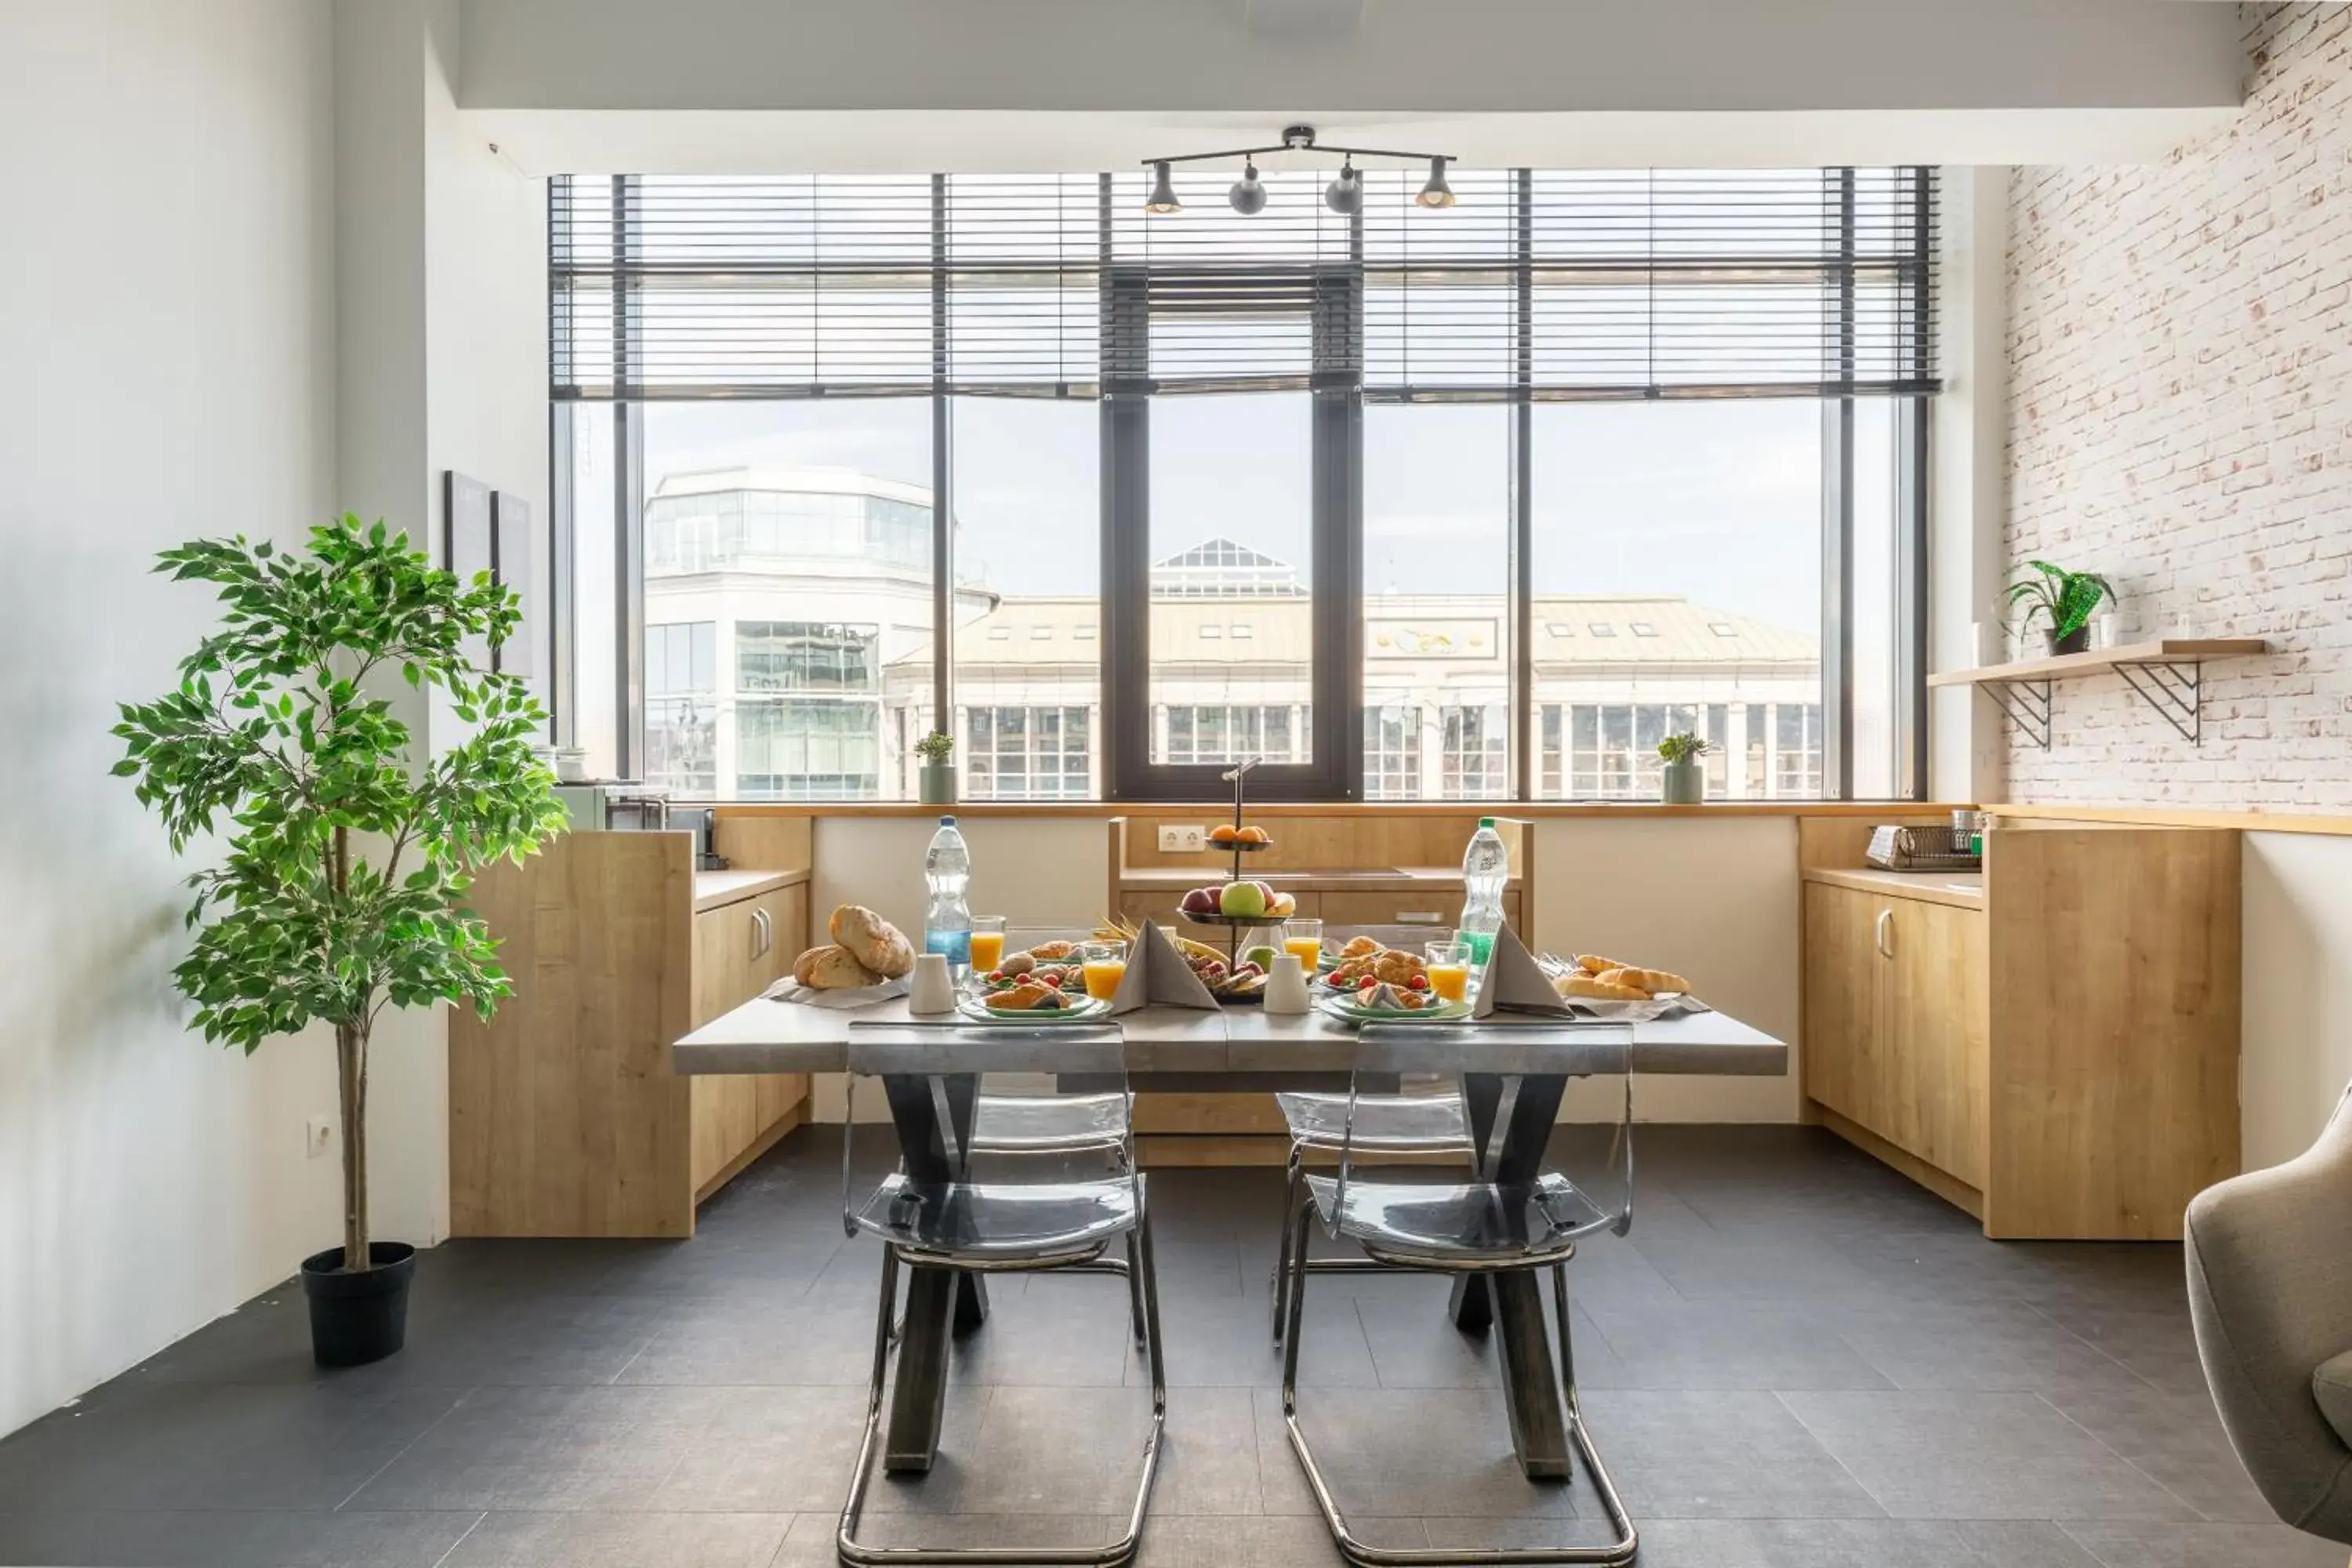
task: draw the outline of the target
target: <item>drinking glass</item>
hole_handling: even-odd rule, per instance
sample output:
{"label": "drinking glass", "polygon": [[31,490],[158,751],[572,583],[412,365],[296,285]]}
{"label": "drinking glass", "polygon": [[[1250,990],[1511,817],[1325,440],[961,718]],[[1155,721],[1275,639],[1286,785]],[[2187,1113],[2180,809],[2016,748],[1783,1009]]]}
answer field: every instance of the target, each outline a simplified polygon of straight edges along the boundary
{"label": "drinking glass", "polygon": [[1466,998],[1474,960],[1474,950],[1468,941],[1459,935],[1425,943],[1425,963],[1433,994],[1445,1002],[1460,1002]]}
{"label": "drinking glass", "polygon": [[1000,916],[979,916],[972,919],[971,940],[971,962],[973,973],[984,975],[1001,966],[1004,953],[1006,918]]}
{"label": "drinking glass", "polygon": [[1108,1002],[1116,993],[1127,971],[1129,947],[1125,942],[1107,941],[1085,944],[1081,950],[1082,974],[1085,989],[1088,996]]}
{"label": "drinking glass", "polygon": [[1318,919],[1293,918],[1285,924],[1284,945],[1286,951],[1298,957],[1305,975],[1311,982],[1319,971],[1322,948],[1323,922]]}

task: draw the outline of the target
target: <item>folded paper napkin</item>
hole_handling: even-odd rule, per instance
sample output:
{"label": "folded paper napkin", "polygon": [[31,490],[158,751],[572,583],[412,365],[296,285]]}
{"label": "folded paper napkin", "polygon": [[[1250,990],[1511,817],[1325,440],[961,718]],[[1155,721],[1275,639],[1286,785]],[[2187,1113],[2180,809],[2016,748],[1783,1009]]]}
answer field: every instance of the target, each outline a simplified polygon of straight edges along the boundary
{"label": "folded paper napkin", "polygon": [[1709,1006],[1694,996],[1680,994],[1643,1001],[1613,1001],[1582,997],[1567,999],[1564,1005],[1574,1016],[1612,1022],[1653,1022],[1680,1018],[1713,1011]]}
{"label": "folded paper napkin", "polygon": [[1471,1016],[1481,1020],[1501,1013],[1559,1016],[1573,1016],[1568,1002],[1561,998],[1517,933],[1507,924],[1496,933]]}
{"label": "folded paper napkin", "polygon": [[775,1001],[847,1010],[855,1010],[908,994],[909,984],[906,977],[888,979],[872,986],[841,989],[821,989],[805,986],[788,976],[772,984],[762,995]]}
{"label": "folded paper napkin", "polygon": [[1108,1012],[1115,1016],[1151,1005],[1168,1005],[1214,1010],[1219,1004],[1165,932],[1155,922],[1144,921],[1129,951],[1126,972],[1110,1002]]}

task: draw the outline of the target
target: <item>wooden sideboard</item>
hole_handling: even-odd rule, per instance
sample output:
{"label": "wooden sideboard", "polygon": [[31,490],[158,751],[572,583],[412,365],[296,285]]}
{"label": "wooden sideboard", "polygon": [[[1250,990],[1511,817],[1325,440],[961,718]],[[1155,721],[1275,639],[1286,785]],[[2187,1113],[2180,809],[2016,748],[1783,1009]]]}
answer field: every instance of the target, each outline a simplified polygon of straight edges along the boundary
{"label": "wooden sideboard", "polygon": [[501,862],[478,877],[470,900],[498,938],[516,990],[487,1025],[463,1008],[451,1014],[449,1081],[452,1234],[462,1237],[688,1237],[698,1205],[808,1116],[806,1075],[682,1078],[670,1071],[667,1048],[674,1039],[754,995],[785,973],[807,942],[809,828],[804,819],[722,825],[719,847],[740,866],[774,868],[697,873],[687,833],[568,833],[519,867]]}
{"label": "wooden sideboard", "polygon": [[1819,1121],[1971,1214],[1993,1238],[2178,1239],[2189,1198],[2239,1168],[2240,890],[2238,835],[2227,830],[2063,826],[2002,827],[1990,834],[1982,875],[1906,874],[1867,869],[1860,853],[1867,825],[1806,822],[1801,829],[1804,943],[1802,1075],[1809,1107]]}

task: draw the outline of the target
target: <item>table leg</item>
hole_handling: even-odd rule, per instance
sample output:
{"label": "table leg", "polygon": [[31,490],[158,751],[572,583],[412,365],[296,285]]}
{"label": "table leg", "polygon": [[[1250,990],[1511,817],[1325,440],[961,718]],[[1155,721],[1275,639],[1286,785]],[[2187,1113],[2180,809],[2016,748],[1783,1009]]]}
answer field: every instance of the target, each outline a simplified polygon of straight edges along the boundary
{"label": "table leg", "polygon": [[1484,1277],[1465,1274],[1454,1276],[1447,1314],[1458,1331],[1466,1334],[1484,1335],[1494,1321],[1492,1300]]}
{"label": "table leg", "polygon": [[1494,1276],[1488,1280],[1499,1331],[1496,1340],[1498,1365],[1515,1450],[1524,1474],[1531,1479],[1565,1479],[1570,1473],[1569,1438],[1538,1275],[1520,1271]]}
{"label": "table leg", "polygon": [[957,1282],[952,1323],[953,1332],[958,1338],[970,1334],[983,1325],[988,1316],[989,1304],[984,1275],[960,1271],[955,1277]]}
{"label": "table leg", "polygon": [[922,1473],[932,1468],[943,1420],[951,1327],[961,1276],[956,1270],[918,1267],[911,1268],[883,1465],[887,1473]]}

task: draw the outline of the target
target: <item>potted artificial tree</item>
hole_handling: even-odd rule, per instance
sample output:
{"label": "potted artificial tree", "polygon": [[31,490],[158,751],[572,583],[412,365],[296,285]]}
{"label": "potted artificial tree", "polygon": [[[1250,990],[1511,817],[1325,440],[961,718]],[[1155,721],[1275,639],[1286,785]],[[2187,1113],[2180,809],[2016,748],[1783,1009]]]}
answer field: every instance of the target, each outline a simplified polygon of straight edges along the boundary
{"label": "potted artificial tree", "polygon": [[[193,947],[174,973],[207,1040],[253,1052],[267,1039],[324,1022],[336,1039],[343,1163],[343,1244],[302,1261],[316,1360],[331,1366],[373,1362],[401,1348],[414,1247],[371,1238],[367,1209],[366,1070],[372,1030],[382,1009],[467,1001],[486,1016],[511,986],[493,960],[498,942],[460,902],[474,866],[531,852],[564,823],[549,773],[531,750],[545,716],[519,679],[475,667],[467,647],[504,641],[520,620],[518,597],[483,574],[466,584],[385,531],[350,515],[312,531],[306,552],[236,540],[198,542],[162,553],[157,570],[216,587],[223,624],[181,662],[179,687],[151,704],[121,707],[126,756],[113,767],[163,819],[174,852],[225,826],[225,854],[191,878]],[[471,732],[436,756],[426,756],[377,689],[396,675],[416,689],[439,689]]]}
{"label": "potted artificial tree", "polygon": [[2089,647],[2089,626],[2101,603],[2113,600],[2113,590],[2105,578],[2095,574],[2070,572],[2045,561],[2034,560],[2027,564],[2035,574],[2014,583],[2006,590],[2006,598],[2012,608],[2022,601],[2027,606],[2019,625],[2030,628],[2037,616],[2044,620],[2049,654],[2056,656],[2084,652]]}
{"label": "potted artificial tree", "polygon": [[933,731],[918,741],[914,749],[921,763],[919,775],[919,803],[927,805],[953,805],[956,800],[956,773],[952,759],[954,742],[952,736],[943,731]]}
{"label": "potted artificial tree", "polygon": [[1662,803],[1671,805],[1694,805],[1705,802],[1705,781],[1701,760],[1712,750],[1710,742],[1692,732],[1680,732],[1667,736],[1658,743],[1658,752],[1662,759]]}

